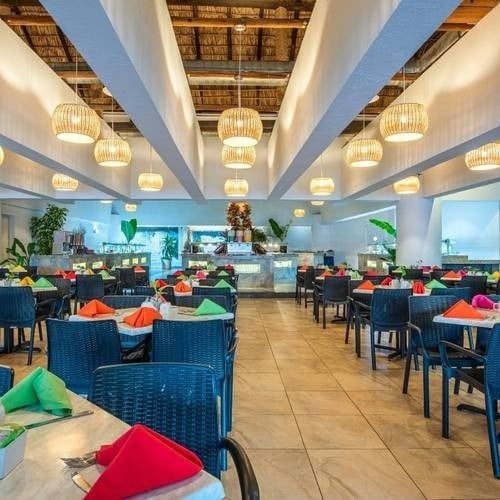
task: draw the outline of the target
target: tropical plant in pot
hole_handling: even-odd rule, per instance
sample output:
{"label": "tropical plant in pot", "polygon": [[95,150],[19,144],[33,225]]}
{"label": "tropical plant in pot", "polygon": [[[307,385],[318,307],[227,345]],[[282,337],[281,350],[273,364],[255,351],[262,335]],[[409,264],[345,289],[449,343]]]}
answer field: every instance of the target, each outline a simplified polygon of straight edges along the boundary
{"label": "tropical plant in pot", "polygon": [[61,208],[52,204],[48,204],[44,215],[40,217],[32,217],[30,227],[31,233],[34,243],[34,253],[42,255],[52,255],[53,237],[54,232],[62,229],[66,221],[68,210],[67,208]]}
{"label": "tropical plant in pot", "polygon": [[[377,227],[396,239],[397,233],[396,229],[387,221],[371,218],[373,219],[368,219],[370,223]],[[383,247],[388,256],[381,257],[382,259],[395,265],[396,263],[396,250],[395,246],[391,246],[383,242]]]}
{"label": "tropical plant in pot", "polygon": [[285,240],[288,234],[289,229],[291,225],[291,220],[285,225],[280,225],[275,219],[271,218],[268,221],[270,225],[272,231],[274,235],[278,238],[281,243],[280,248],[280,253],[287,253],[287,245],[285,244]]}
{"label": "tropical plant in pot", "polygon": [[13,267],[19,265],[27,269],[30,265],[30,261],[31,257],[34,253],[35,243],[31,242],[26,245],[23,244],[18,238],[14,238],[11,246],[6,249],[8,256],[6,259],[0,262],[0,266],[6,265],[13,266]]}
{"label": "tropical plant in pot", "polygon": [[161,256],[164,268],[169,270],[171,267],[171,262],[173,258],[178,258],[178,242],[177,238],[168,233],[162,238],[161,244]]}

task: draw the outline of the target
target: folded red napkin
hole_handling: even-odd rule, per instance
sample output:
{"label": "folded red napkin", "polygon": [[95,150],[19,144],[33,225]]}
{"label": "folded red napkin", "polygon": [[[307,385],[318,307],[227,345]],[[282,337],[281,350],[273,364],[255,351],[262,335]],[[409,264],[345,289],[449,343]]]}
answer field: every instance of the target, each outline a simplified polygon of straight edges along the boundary
{"label": "folded red napkin", "polygon": [[181,281],[175,285],[174,290],[177,292],[190,292],[192,289],[190,285],[182,281]]}
{"label": "folded red napkin", "polygon": [[151,325],[155,319],[162,319],[161,314],[156,310],[149,307],[140,307],[137,311],[130,315],[123,318],[123,322],[133,327],[142,327]]}
{"label": "folded red napkin", "polygon": [[78,315],[88,317],[94,317],[99,314],[111,314],[115,312],[115,310],[100,301],[94,298],[85,305],[78,311]]}
{"label": "folded red napkin", "polygon": [[65,279],[76,279],[76,273],[73,271],[68,271],[64,276]]}
{"label": "folded red napkin", "polygon": [[195,276],[198,279],[205,279],[207,275],[206,274],[204,271],[198,271]]}
{"label": "folded red napkin", "polygon": [[425,288],[423,282],[419,280],[416,280],[413,285],[412,288],[413,293],[418,294],[424,294],[425,292]]}
{"label": "folded red napkin", "polygon": [[319,276],[323,277],[332,276],[334,275],[331,271],[327,270],[325,271]]}
{"label": "folded red napkin", "polygon": [[108,266],[106,264],[102,264],[99,268],[101,270],[109,270]]}
{"label": "folded red napkin", "polygon": [[64,270],[60,269],[58,269],[54,272],[54,276],[64,276],[65,274]]}
{"label": "folded red napkin", "polygon": [[178,270],[174,272],[173,275],[174,276],[179,276],[183,274],[183,271],[179,270]]}
{"label": "folded red napkin", "polygon": [[433,265],[431,269],[434,270],[439,270],[440,268],[439,266],[435,265]]}
{"label": "folded red napkin", "polygon": [[158,279],[156,280],[155,281],[155,287],[158,288],[162,288],[168,285],[163,279]]}
{"label": "folded red napkin", "polygon": [[225,264],[225,269],[228,270],[234,270],[234,268],[231,264],[227,264],[226,266]]}
{"label": "folded red napkin", "polygon": [[371,290],[375,289],[375,286],[371,281],[367,280],[365,281],[364,281],[359,285],[357,287],[358,289]]}
{"label": "folded red napkin", "polygon": [[390,286],[392,282],[392,278],[390,276],[386,276],[388,277],[384,278],[380,284],[383,286]]}
{"label": "folded red napkin", "polygon": [[377,272],[372,270],[371,270],[364,272],[365,276],[377,276]]}
{"label": "folded red napkin", "polygon": [[457,274],[458,274],[462,277],[467,275],[467,271],[466,271],[462,269],[458,271]]}
{"label": "folded red napkin", "polygon": [[431,269],[431,266],[429,266],[425,265],[427,266],[422,266],[422,270],[423,272],[427,272],[431,271],[432,267]]}
{"label": "folded red napkin", "polygon": [[85,497],[86,500],[118,500],[166,486],[170,484],[185,480],[199,473],[202,469],[203,465],[199,458],[192,452],[173,441],[140,424],[137,424],[110,445],[103,445],[96,454],[96,460],[98,464],[107,466]]}
{"label": "folded red napkin", "polygon": [[453,271],[449,271],[443,275],[442,278],[461,278],[461,276],[460,274]]}
{"label": "folded red napkin", "polygon": [[453,305],[446,311],[443,314],[443,316],[451,318],[470,319],[484,319],[484,316],[473,308],[470,304],[468,304],[465,300],[461,299]]}
{"label": "folded red napkin", "polygon": [[338,276],[345,276],[346,274],[346,273],[345,269],[340,269],[333,275]]}
{"label": "folded red napkin", "polygon": [[137,265],[134,267],[134,271],[137,272],[143,272],[145,271],[144,268],[140,267],[142,266]]}

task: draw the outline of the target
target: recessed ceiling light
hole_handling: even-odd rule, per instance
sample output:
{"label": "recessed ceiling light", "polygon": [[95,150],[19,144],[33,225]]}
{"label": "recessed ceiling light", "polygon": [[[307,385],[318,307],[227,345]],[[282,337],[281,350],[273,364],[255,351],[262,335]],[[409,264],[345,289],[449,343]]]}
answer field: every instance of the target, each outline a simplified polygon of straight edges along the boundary
{"label": "recessed ceiling light", "polygon": [[246,29],[246,25],[243,23],[238,23],[234,25],[234,30],[239,33],[244,32]]}
{"label": "recessed ceiling light", "polygon": [[110,97],[113,97],[109,89],[105,86],[104,86],[102,90],[102,92],[106,95]]}
{"label": "recessed ceiling light", "polygon": [[369,102],[369,104],[377,102],[380,98],[381,97],[377,94],[371,98]]}

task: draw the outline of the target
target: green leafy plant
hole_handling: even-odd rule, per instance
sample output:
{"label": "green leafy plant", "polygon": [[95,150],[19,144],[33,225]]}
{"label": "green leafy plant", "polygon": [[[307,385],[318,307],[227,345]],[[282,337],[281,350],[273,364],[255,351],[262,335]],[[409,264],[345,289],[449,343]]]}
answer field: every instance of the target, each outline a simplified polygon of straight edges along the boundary
{"label": "green leafy plant", "polygon": [[252,230],[252,241],[255,243],[266,243],[268,239],[266,233],[262,229],[255,227]]}
{"label": "green leafy plant", "polygon": [[275,236],[282,242],[286,239],[292,221],[291,220],[285,225],[281,226],[277,221],[272,218],[271,217],[268,221],[270,225],[272,231]]}
{"label": "green leafy plant", "polygon": [[163,237],[161,244],[161,255],[162,259],[167,260],[171,260],[178,257],[178,242],[177,238],[168,233]]}
{"label": "green leafy plant", "polygon": [[44,215],[40,217],[32,217],[30,227],[31,234],[34,242],[34,253],[44,255],[52,255],[53,237],[54,232],[62,229],[66,221],[68,210],[67,208],[61,208],[52,204],[48,204]]}
{"label": "green leafy plant", "polygon": [[129,244],[135,236],[137,231],[137,219],[132,219],[130,220],[122,220],[121,223],[121,230],[124,235],[126,240]]}
{"label": "green leafy plant", "polygon": [[[395,228],[387,221],[376,219],[369,219],[369,222],[380,229],[384,231],[389,235],[395,238],[397,237],[397,232]],[[384,249],[388,256],[383,260],[385,260],[394,264],[396,263],[396,257],[397,255],[396,248],[384,243],[382,245]]]}
{"label": "green leafy plant", "polygon": [[18,239],[14,237],[11,247],[8,247],[6,250],[9,257],[1,262],[0,261],[0,265],[4,265],[6,264],[14,266],[19,265],[27,269],[30,264],[31,257],[34,253],[35,243],[31,242],[25,245]]}

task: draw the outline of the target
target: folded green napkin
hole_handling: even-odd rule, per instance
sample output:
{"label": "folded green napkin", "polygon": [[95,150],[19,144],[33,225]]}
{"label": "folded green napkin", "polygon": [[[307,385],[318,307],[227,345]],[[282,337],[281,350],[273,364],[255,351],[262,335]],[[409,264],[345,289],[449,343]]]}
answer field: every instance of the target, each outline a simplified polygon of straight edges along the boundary
{"label": "folded green napkin", "polygon": [[72,414],[72,406],[64,383],[60,378],[43,368],[39,367],[22,380],[0,398],[0,414],[3,409],[7,413],[14,410],[29,406],[34,406],[38,409],[52,413],[55,415],[64,416]]}
{"label": "folded green napkin", "polygon": [[206,266],[206,270],[209,271],[211,271],[216,270],[216,266],[214,264],[210,264],[210,263]]}
{"label": "folded green napkin", "polygon": [[104,270],[102,270],[98,273],[102,276],[103,279],[107,279],[111,278],[111,276],[108,271]]}
{"label": "folded green napkin", "polygon": [[41,277],[31,286],[34,288],[47,288],[52,287],[54,286],[50,281],[43,277]]}
{"label": "folded green napkin", "polygon": [[209,299],[204,299],[198,307],[193,313],[194,316],[211,315],[219,314],[223,314],[227,312],[223,307],[217,304]]}
{"label": "folded green napkin", "polygon": [[222,279],[221,278],[214,286],[214,288],[230,288],[231,291],[235,291],[235,289],[226,281]]}
{"label": "folded green napkin", "polygon": [[429,289],[440,288],[447,288],[445,285],[438,281],[434,279],[429,282],[430,283],[425,284],[425,288]]}
{"label": "folded green napkin", "polygon": [[351,279],[362,279],[362,278],[361,274],[357,271],[353,271],[350,273]]}
{"label": "folded green napkin", "polygon": [[229,275],[226,271],[222,270],[218,273],[218,276],[227,276]]}

